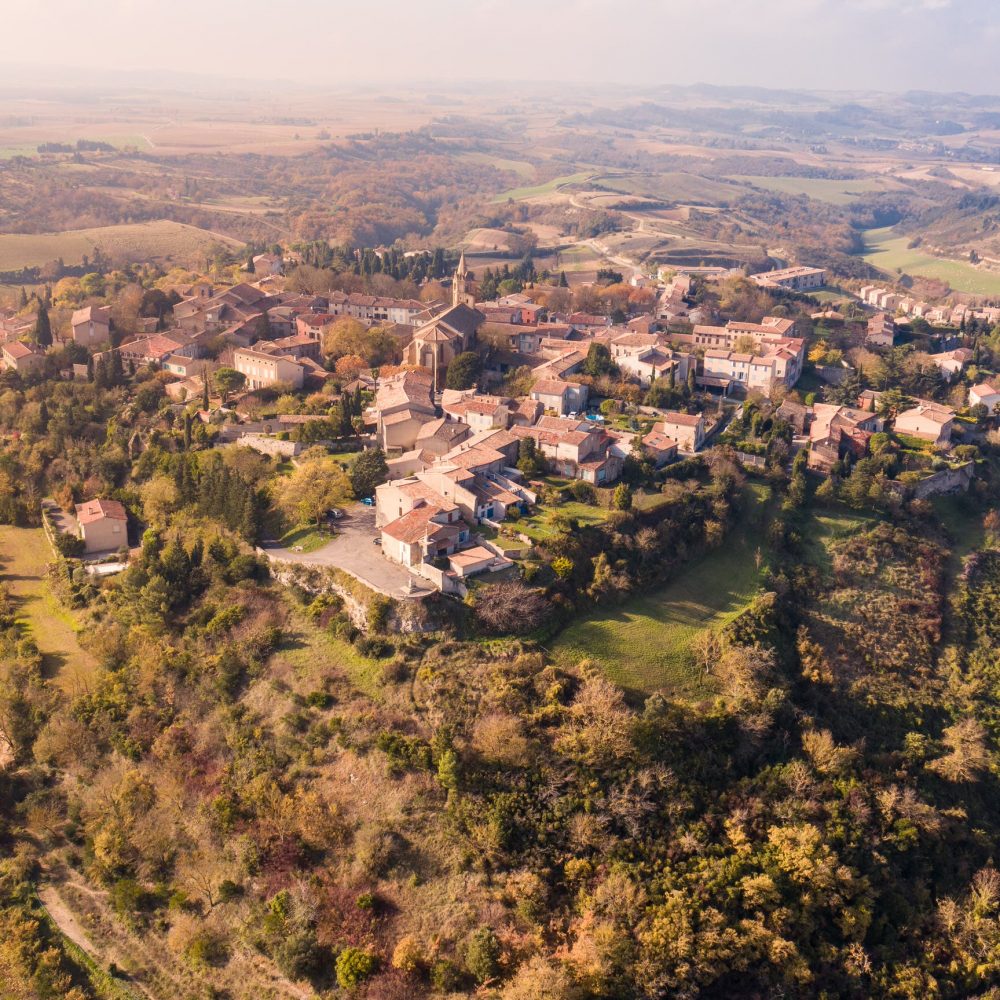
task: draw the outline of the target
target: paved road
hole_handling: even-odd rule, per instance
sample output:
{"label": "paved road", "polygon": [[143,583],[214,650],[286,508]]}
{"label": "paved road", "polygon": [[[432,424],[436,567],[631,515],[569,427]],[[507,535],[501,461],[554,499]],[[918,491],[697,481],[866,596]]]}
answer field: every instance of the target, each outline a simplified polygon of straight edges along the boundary
{"label": "paved road", "polygon": [[430,588],[398,564],[391,562],[382,555],[381,548],[372,541],[379,535],[375,527],[375,509],[358,504],[347,509],[344,518],[337,522],[338,533],[329,543],[311,553],[298,553],[282,547],[275,542],[264,541],[261,546],[270,559],[309,566],[332,566],[345,571],[382,593],[398,598],[404,596],[404,590],[412,580],[417,589],[410,596],[420,596],[432,592]]}

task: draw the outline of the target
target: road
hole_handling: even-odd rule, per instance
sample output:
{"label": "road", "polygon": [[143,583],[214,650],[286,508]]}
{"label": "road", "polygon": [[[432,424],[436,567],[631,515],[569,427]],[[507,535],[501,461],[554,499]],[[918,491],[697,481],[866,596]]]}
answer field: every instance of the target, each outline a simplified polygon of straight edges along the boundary
{"label": "road", "polygon": [[[348,573],[379,592],[395,598],[427,596],[433,590],[401,566],[386,559],[374,541],[380,535],[375,526],[375,509],[358,504],[347,509],[345,517],[337,522],[337,534],[329,543],[310,553],[294,552],[271,541],[263,541],[261,548],[271,560],[307,566],[338,568]],[[408,589],[411,583],[416,587],[411,593]]]}

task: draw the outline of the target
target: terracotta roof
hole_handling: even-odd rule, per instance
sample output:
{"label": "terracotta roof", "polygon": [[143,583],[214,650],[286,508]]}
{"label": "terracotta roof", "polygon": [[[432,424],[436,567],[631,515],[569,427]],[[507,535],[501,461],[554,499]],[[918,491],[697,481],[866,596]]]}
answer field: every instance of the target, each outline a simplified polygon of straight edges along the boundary
{"label": "terracotta roof", "polygon": [[698,414],[687,414],[676,412],[669,412],[661,417],[661,423],[679,426],[697,426],[703,419],[702,415]]}
{"label": "terracotta roof", "polygon": [[104,519],[127,520],[127,514],[123,505],[118,501],[102,499],[95,499],[81,504],[77,504],[75,509],[78,522],[82,525],[93,523]]}

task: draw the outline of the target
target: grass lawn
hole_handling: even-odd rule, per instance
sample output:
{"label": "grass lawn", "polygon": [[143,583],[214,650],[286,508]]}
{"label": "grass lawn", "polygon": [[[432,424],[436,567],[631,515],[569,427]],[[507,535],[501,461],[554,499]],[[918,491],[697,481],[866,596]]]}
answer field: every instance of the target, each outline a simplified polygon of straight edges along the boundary
{"label": "grass lawn", "polygon": [[894,236],[894,228],[870,229],[865,233],[866,247],[864,258],[877,267],[890,272],[898,270],[910,275],[931,278],[947,282],[955,291],[981,295],[1000,295],[1000,272],[981,269],[966,262],[933,256],[920,248],[908,248],[909,236]]}
{"label": "grass lawn", "polygon": [[303,553],[313,552],[327,544],[333,536],[329,533],[317,527],[313,524],[297,525],[280,537],[279,542],[283,547],[290,549],[294,547]]}
{"label": "grass lawn", "polygon": [[827,508],[813,508],[807,524],[803,530],[803,543],[808,561],[816,565],[827,575],[832,569],[832,559],[831,548],[833,544],[854,534],[872,527],[879,519],[875,514],[852,510],[838,505]]}
{"label": "grass lawn", "polygon": [[558,533],[554,523],[558,515],[575,519],[583,526],[603,523],[607,519],[608,511],[600,507],[592,506],[575,501],[569,501],[555,505],[539,505],[531,515],[510,523],[513,529],[529,537],[534,541],[545,541]]}
{"label": "grass lawn", "polygon": [[762,544],[770,487],[755,483],[748,486],[748,506],[742,523],[728,537],[722,546],[682,571],[674,581],[658,591],[635,598],[617,608],[601,610],[572,624],[553,642],[552,651],[557,659],[574,664],[586,658],[599,664],[613,682],[629,690],[644,693],[663,690],[675,696],[702,697],[712,694],[712,686],[701,678],[690,651],[692,640],[705,629],[719,629],[741,613],[760,590],[760,575],[754,554]]}
{"label": "grass lawn", "polygon": [[566,185],[580,183],[590,178],[591,174],[587,172],[579,172],[573,174],[556,177],[547,182],[531,186],[523,186],[506,191],[495,198],[493,202],[504,202],[510,200],[519,201],[552,193]]}
{"label": "grass lawn", "polygon": [[76,693],[90,681],[96,667],[96,661],[80,647],[77,636],[79,626],[75,618],[58,600],[51,590],[46,577],[46,565],[52,557],[49,544],[42,530],[0,526],[0,580],[9,590],[16,603],[18,616],[43,655],[43,664],[47,676],[54,677],[61,688],[69,693]]}

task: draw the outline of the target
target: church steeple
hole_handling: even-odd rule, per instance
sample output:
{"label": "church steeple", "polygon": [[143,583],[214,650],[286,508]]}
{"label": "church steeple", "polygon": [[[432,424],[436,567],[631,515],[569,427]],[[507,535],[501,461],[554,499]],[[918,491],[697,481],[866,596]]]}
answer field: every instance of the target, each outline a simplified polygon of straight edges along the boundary
{"label": "church steeple", "polygon": [[452,282],[452,306],[454,307],[462,303],[474,308],[475,302],[475,295],[470,290],[469,275],[467,270],[464,251],[462,251]]}

